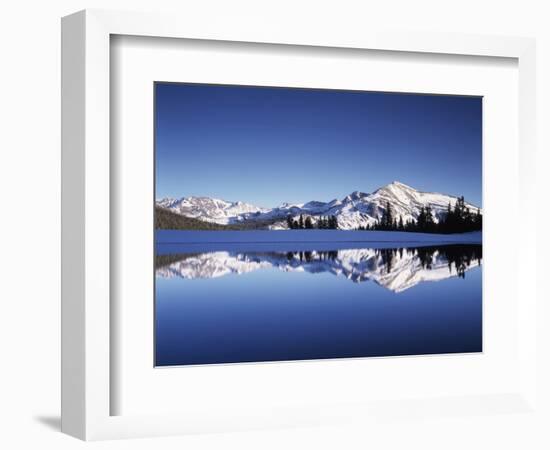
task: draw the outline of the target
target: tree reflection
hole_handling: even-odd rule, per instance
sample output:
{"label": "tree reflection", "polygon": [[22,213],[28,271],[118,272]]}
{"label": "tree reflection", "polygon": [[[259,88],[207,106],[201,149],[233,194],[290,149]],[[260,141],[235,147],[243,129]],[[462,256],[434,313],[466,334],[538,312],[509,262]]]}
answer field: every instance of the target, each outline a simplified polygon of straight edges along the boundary
{"label": "tree reflection", "polygon": [[361,248],[333,250],[266,251],[262,252],[246,251],[222,251],[199,253],[156,255],[155,266],[159,277],[204,278],[213,278],[230,274],[242,274],[265,268],[277,268],[288,272],[299,271],[313,274],[327,272],[337,276],[341,275],[356,283],[372,280],[381,285],[397,292],[407,289],[423,281],[435,281],[455,276],[465,278],[467,271],[473,266],[481,266],[482,256],[482,245],[453,245],[418,247],[374,248]]}

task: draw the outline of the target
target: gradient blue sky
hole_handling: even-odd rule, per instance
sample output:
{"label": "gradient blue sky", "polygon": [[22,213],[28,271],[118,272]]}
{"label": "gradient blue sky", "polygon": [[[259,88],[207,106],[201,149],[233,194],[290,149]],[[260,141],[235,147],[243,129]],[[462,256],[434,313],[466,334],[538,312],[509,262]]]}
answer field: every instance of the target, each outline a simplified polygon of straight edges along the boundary
{"label": "gradient blue sky", "polygon": [[466,97],[279,88],[158,83],[155,87],[156,115],[156,198],[191,196],[208,196],[233,201],[239,200],[265,207],[273,207],[285,202],[327,201],[343,197],[356,190],[368,192],[396,180],[423,191],[433,191],[456,195],[464,195],[467,201],[481,206],[482,178],[482,100],[478,97]]}

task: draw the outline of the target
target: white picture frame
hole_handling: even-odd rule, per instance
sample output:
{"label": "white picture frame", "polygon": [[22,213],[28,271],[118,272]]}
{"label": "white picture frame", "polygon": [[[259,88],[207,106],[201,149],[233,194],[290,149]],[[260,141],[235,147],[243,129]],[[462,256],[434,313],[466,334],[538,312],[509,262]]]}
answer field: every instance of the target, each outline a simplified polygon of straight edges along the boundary
{"label": "white picture frame", "polygon": [[[386,51],[512,58],[518,60],[519,84],[519,180],[517,196],[523,198],[522,209],[526,213],[518,231],[518,257],[530,261],[536,260],[536,235],[529,230],[534,222],[535,124],[535,43],[533,39],[429,33],[424,34],[377,30],[350,30],[346,33],[325,31],[317,34],[306,28],[283,30],[265,23],[253,23],[235,28],[229,23],[195,23],[192,18],[167,15],[88,10],[65,17],[62,23],[62,174],[62,430],[66,433],[87,440],[151,436],[315,423],[322,422],[318,409],[314,404],[291,410],[282,409],[249,422],[229,419],[230,415],[196,421],[185,415],[169,414],[111,415],[111,396],[113,388],[110,377],[112,328],[110,302],[112,286],[110,278],[111,238],[111,184],[117,175],[110,169],[110,62],[110,40],[112,35],[196,39],[211,41],[296,45],[305,48],[362,49]],[[505,404],[520,410],[536,408],[536,311],[535,272],[520,264],[517,275],[523,286],[518,318],[518,342],[521,364],[516,392],[507,392],[486,401],[481,407],[475,395],[461,403],[462,413],[490,412]],[[323,420],[328,423],[338,417],[371,418],[388,408],[360,404],[344,404]],[[457,408],[456,399],[437,399],[437,408]]]}

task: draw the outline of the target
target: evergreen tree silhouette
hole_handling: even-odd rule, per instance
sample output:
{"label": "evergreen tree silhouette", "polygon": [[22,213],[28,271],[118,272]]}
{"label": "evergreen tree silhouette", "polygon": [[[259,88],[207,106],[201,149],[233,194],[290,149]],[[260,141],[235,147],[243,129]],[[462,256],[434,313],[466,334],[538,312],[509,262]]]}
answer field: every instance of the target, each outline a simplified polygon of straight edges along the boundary
{"label": "evergreen tree silhouette", "polygon": [[287,216],[287,225],[289,229],[293,229],[294,225],[294,223],[292,218],[289,214],[289,216]]}
{"label": "evergreen tree silhouette", "polygon": [[482,215],[480,209],[478,208],[476,216],[474,222],[475,227],[473,228],[476,230],[481,230],[482,228]]}
{"label": "evergreen tree silhouette", "polygon": [[435,223],[433,215],[431,206],[429,204],[425,209],[425,222],[424,231],[429,233],[433,233],[435,230]]}
{"label": "evergreen tree silhouette", "polygon": [[394,224],[393,213],[391,204],[388,200],[387,202],[386,200],[385,209],[382,215],[382,222],[381,220],[382,229],[386,230],[390,230],[393,228]]}

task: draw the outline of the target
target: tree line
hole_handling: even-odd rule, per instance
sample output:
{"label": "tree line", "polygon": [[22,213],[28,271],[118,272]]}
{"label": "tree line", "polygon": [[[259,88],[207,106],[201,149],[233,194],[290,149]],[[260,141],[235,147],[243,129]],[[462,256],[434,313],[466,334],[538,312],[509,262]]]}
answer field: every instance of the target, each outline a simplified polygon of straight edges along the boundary
{"label": "tree line", "polygon": [[[446,212],[440,215],[439,220],[436,221],[435,213],[430,205],[421,208],[416,219],[403,220],[401,215],[397,216],[391,203],[387,201],[382,215],[372,224],[357,227],[357,230],[396,231],[451,234],[452,233],[461,233],[482,230],[482,215],[480,209],[473,211],[466,205],[464,197],[457,197],[454,207],[449,203]],[[319,216],[314,223],[312,216],[301,215],[297,217],[287,216],[286,221],[289,229],[338,229],[338,220],[336,215],[324,216]]]}
{"label": "tree line", "polygon": [[291,216],[287,216],[287,225],[289,229],[338,229],[338,222],[337,217],[333,215],[327,216],[320,216],[316,222],[314,223],[311,216],[304,217],[302,213],[297,220]]}
{"label": "tree line", "polygon": [[373,225],[361,226],[357,230],[405,231],[410,232],[441,233],[445,234],[478,231],[482,229],[482,215],[479,208],[474,212],[467,207],[463,195],[457,199],[453,208],[449,203],[445,214],[436,223],[433,211],[430,205],[421,208],[417,220],[411,219],[404,221],[402,216],[396,217],[391,203],[387,201],[382,215]]}

